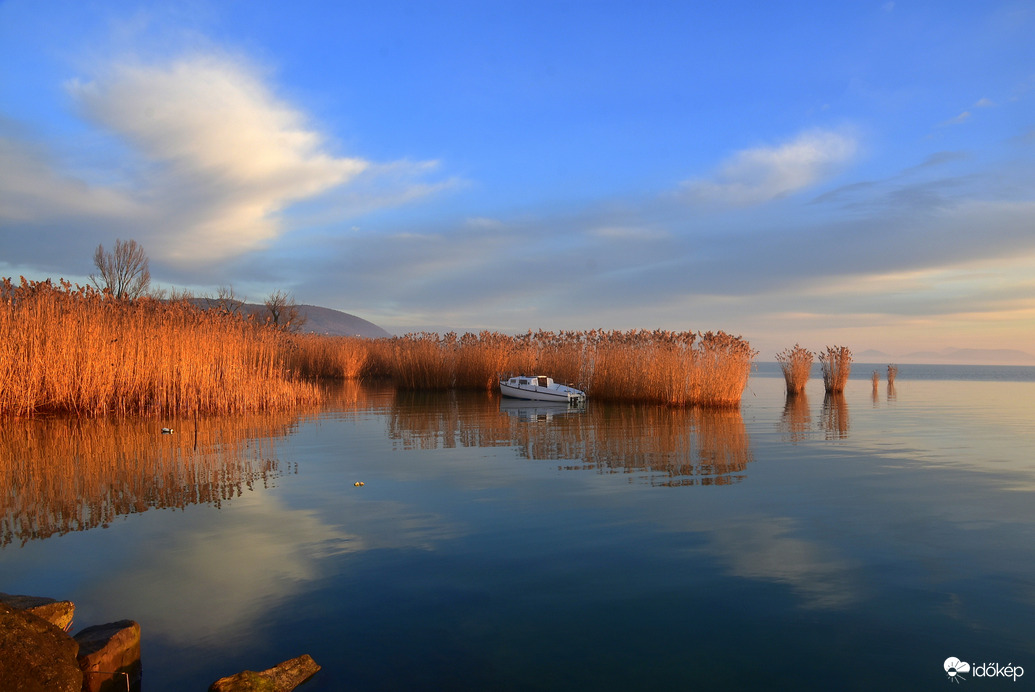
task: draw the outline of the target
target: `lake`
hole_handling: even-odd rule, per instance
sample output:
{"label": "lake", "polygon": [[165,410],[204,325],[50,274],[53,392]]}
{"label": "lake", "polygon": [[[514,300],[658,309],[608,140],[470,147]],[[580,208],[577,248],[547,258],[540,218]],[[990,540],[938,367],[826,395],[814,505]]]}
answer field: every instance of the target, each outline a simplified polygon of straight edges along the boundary
{"label": "lake", "polygon": [[[4,421],[0,437],[0,591],[75,600],[75,628],[127,618],[141,623],[144,691],[203,690],[216,678],[309,653],[324,668],[302,689],[329,690],[944,689],[961,679],[969,689],[1022,689],[1035,679],[1035,369],[902,365],[894,388],[868,381],[874,366],[856,364],[845,396],[826,398],[815,375],[804,398],[787,400],[776,364],[760,364],[735,412],[594,403],[575,411],[515,405],[488,392],[412,393],[353,383],[328,387],[328,405],[308,412],[204,420]],[[969,663],[972,670],[952,678],[943,668],[950,656]],[[990,673],[1008,665],[1026,670],[1017,680]]]}

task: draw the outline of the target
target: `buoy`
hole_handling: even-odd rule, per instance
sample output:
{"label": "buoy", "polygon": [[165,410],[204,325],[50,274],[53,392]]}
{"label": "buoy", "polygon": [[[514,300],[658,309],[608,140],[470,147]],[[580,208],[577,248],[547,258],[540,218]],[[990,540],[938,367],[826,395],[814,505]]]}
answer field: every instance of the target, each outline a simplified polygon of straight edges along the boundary
{"label": "buoy", "polygon": [[365,484],[364,482],[358,481],[354,483],[354,486],[357,487],[364,486]]}

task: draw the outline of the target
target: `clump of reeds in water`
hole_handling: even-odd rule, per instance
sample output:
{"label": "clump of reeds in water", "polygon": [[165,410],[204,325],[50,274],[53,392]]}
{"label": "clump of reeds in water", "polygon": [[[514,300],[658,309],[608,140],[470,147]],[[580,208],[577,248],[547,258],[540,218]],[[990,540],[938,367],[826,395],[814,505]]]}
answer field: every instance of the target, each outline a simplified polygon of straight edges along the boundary
{"label": "clump of reeds in water", "polygon": [[795,396],[803,393],[810,375],[814,356],[812,352],[797,344],[791,349],[787,349],[777,354],[776,359],[780,364],[785,380],[788,395]]}
{"label": "clump of reeds in water", "polygon": [[898,372],[898,368],[895,364],[890,364],[887,368],[887,377],[889,386],[893,386]]}
{"label": "clump of reeds in water", "polygon": [[873,389],[875,390],[879,387],[880,375],[879,371],[875,370],[872,373],[872,381]]}
{"label": "clump of reeds in water", "polygon": [[819,355],[823,375],[825,391],[829,393],[843,393],[850,375],[852,359],[851,351],[846,347],[827,347],[826,352]]}

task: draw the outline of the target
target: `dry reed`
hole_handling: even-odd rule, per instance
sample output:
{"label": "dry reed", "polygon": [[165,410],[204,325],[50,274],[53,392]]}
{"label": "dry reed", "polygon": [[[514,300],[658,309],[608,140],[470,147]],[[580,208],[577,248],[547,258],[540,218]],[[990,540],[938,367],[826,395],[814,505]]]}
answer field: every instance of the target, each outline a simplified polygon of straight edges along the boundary
{"label": "dry reed", "polygon": [[148,298],[122,302],[89,287],[22,280],[19,286],[4,278],[0,284],[0,415],[30,416],[42,413],[71,413],[79,415],[178,414],[261,411],[319,401],[319,389],[289,373],[283,362],[284,336],[231,315],[201,309],[185,300],[161,301]]}
{"label": "dry reed", "polygon": [[819,358],[821,363],[824,381],[825,391],[829,393],[840,393],[844,391],[850,375],[852,359],[851,351],[846,347],[833,346],[826,349],[825,353],[820,353]]}
{"label": "dry reed", "polygon": [[547,374],[556,380],[584,389],[593,399],[651,402],[679,406],[737,407],[748,379],[752,360],[756,354],[745,340],[720,332],[706,333],[634,330],[625,332],[600,330],[551,332],[542,330],[512,337],[493,332],[466,335],[422,333],[367,342],[370,353],[364,375],[389,377],[400,389],[495,389],[500,378],[516,374]]}
{"label": "dry reed", "polygon": [[319,401],[320,391],[311,379],[389,378],[396,387],[407,390],[468,389],[492,391],[501,377],[516,374],[545,374],[584,390],[595,399],[660,403],[675,406],[738,407],[756,354],[744,339],[721,332],[675,332],[659,330],[530,332],[514,337],[492,332],[441,335],[427,332],[378,340],[283,333],[221,310],[205,310],[186,299],[118,301],[92,288],[23,280],[19,286],[5,278],[0,286],[0,415],[26,416],[64,412],[80,415],[217,413],[268,410]]}
{"label": "dry reed", "polygon": [[894,385],[896,376],[898,372],[898,368],[895,364],[890,364],[887,368],[887,375],[888,383],[889,387]]}
{"label": "dry reed", "polygon": [[803,394],[810,375],[813,362],[814,354],[797,344],[791,349],[786,349],[775,356],[780,365],[785,379],[787,394],[793,396]]}

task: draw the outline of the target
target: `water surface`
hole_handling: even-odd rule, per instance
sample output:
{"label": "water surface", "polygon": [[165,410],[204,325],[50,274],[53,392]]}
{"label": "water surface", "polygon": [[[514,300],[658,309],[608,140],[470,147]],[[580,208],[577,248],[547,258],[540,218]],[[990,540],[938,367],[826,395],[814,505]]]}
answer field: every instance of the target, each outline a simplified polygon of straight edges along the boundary
{"label": "water surface", "polygon": [[[761,368],[752,378],[739,411],[703,411],[590,403],[584,411],[517,406],[485,393],[398,393],[379,387],[345,385],[322,410],[233,420],[5,423],[0,435],[0,591],[73,599],[77,604],[76,628],[131,617],[142,625],[144,690],[204,690],[215,678],[309,653],[324,667],[305,690],[499,689],[530,690],[724,689],[932,689],[952,683],[941,667],[946,658],[1025,666],[1035,675],[1035,383],[1026,371],[994,377],[910,376],[903,365],[894,389],[853,378],[844,397],[826,397],[815,379],[803,398],[787,401],[777,371]],[[968,677],[967,684],[983,688],[1015,682]]]}

